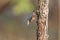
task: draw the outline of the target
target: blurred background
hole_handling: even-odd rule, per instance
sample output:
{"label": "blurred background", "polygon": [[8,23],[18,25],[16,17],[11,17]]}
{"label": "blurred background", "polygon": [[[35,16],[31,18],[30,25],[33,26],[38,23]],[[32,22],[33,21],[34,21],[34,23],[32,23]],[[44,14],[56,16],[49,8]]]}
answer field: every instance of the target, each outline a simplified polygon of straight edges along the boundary
{"label": "blurred background", "polygon": [[[27,25],[27,20],[32,15],[32,12],[37,7],[37,0],[0,0],[0,40],[36,40],[36,28],[37,28],[37,26],[35,22],[32,23],[32,24],[30,24],[29,26]],[[60,23],[59,23],[60,21],[59,20],[60,20],[59,16],[60,17],[59,13],[60,13],[59,9],[60,10],[60,0],[49,0],[49,31],[48,31],[48,34],[49,34],[49,40],[60,40],[60,32],[59,31],[60,31],[60,28],[59,28],[60,25],[59,25]],[[59,24],[58,23],[59,23]]]}

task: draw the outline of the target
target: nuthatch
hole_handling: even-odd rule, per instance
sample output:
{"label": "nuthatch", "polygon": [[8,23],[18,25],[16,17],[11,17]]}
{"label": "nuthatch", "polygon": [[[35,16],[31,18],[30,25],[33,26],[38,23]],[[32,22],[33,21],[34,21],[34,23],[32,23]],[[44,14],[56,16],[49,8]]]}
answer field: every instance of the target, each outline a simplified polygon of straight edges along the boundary
{"label": "nuthatch", "polygon": [[27,25],[28,25],[34,21],[35,19],[35,17],[36,15],[34,11],[32,15],[27,21]]}

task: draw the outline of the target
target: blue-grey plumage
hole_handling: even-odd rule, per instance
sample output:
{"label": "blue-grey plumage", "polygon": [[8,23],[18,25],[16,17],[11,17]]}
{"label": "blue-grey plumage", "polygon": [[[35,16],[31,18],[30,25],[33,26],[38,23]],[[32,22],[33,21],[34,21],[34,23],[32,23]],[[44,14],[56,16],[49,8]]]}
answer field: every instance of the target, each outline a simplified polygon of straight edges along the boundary
{"label": "blue-grey plumage", "polygon": [[29,25],[31,23],[35,20],[35,16],[36,16],[35,12],[33,12],[32,17],[31,15],[27,21],[27,25]]}

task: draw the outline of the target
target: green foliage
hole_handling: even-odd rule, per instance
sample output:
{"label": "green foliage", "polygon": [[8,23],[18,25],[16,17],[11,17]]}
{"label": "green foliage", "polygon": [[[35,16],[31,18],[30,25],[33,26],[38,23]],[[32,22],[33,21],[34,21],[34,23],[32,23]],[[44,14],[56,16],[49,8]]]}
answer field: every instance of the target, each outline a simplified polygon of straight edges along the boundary
{"label": "green foliage", "polygon": [[32,11],[34,7],[33,8],[33,4],[29,1],[31,0],[14,0],[13,2],[17,3],[16,4],[13,8],[13,11],[15,15],[19,15],[20,13]]}

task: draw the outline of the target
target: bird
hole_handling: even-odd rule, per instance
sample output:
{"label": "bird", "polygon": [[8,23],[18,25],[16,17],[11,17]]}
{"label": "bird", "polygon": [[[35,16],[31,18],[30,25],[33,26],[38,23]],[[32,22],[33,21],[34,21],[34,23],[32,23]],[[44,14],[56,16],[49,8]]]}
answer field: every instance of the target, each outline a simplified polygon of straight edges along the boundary
{"label": "bird", "polygon": [[35,12],[33,12],[32,17],[31,15],[27,21],[27,25],[28,25],[33,22],[36,18],[35,16],[36,16]]}

